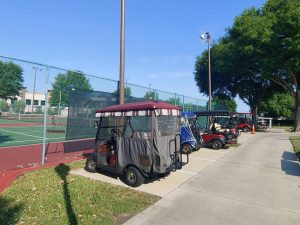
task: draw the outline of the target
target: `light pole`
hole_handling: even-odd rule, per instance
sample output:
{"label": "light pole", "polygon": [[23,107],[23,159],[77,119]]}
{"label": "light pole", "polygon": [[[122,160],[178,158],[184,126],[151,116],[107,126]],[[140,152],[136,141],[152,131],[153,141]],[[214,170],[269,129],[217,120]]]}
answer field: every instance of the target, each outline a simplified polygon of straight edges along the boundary
{"label": "light pole", "polygon": [[210,53],[210,42],[211,36],[209,32],[207,32],[201,35],[200,36],[201,39],[206,41],[208,45],[208,87],[209,95],[208,110],[211,110],[212,109],[212,105],[210,104],[212,104],[211,100],[212,96],[211,91],[211,70]]}
{"label": "light pole", "polygon": [[36,81],[36,77],[38,69],[39,71],[43,70],[38,67],[32,67],[35,72],[34,73],[34,83],[33,90],[32,105],[32,114],[34,110],[34,101],[35,93]]}
{"label": "light pole", "polygon": [[120,41],[120,68],[119,87],[119,104],[124,104],[124,59],[125,41],[125,0],[121,0],[121,22]]}

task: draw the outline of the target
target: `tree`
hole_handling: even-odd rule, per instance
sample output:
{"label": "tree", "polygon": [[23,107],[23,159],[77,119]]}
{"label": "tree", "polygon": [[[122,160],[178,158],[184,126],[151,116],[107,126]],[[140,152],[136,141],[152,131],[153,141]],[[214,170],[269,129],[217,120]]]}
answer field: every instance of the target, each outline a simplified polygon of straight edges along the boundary
{"label": "tree", "polygon": [[[257,109],[259,104],[270,96],[273,91],[277,90],[275,86],[270,81],[263,79],[259,73],[259,69],[258,64],[253,62],[254,59],[247,55],[241,56],[237,53],[240,46],[235,43],[231,37],[227,36],[211,47],[211,53],[212,57],[211,62],[211,67],[212,95],[213,99],[217,99],[223,96],[226,96],[230,99],[234,98],[238,95],[246,104],[250,106],[251,111],[253,114],[253,121],[256,122]],[[207,69],[208,65],[207,60],[207,50],[197,59],[195,67],[195,79],[200,92],[208,95],[208,80]]]}
{"label": "tree", "polygon": [[294,131],[300,131],[300,43],[300,0],[268,0],[266,4],[260,9],[253,9],[245,11],[242,15],[237,18],[229,34],[236,44],[240,46],[239,56],[248,55],[259,69],[259,73],[262,77],[272,81],[279,85],[295,99],[295,118]]}
{"label": "tree", "polygon": [[144,96],[143,98],[146,99],[155,100],[159,100],[158,93],[157,92],[153,90],[154,91],[147,91]]}
{"label": "tree", "polygon": [[92,90],[91,86],[88,79],[85,76],[82,72],[74,72],[69,71],[65,74],[60,73],[56,76],[55,81],[52,85],[53,88],[51,92],[50,99],[50,104],[53,106],[63,105],[67,105],[68,103],[68,99],[70,91],[78,89],[79,90],[88,90],[86,91]]}
{"label": "tree", "polygon": [[237,105],[234,99],[231,98],[225,95],[218,95],[213,98],[213,102],[217,103],[219,105],[223,105],[221,106],[226,107],[229,112],[236,112],[237,106]]}
{"label": "tree", "polygon": [[182,105],[181,98],[179,97],[171,97],[166,101],[169,102],[171,104],[179,106]]}
{"label": "tree", "polygon": [[21,114],[25,112],[25,108],[26,106],[25,101],[21,100],[15,100],[14,102],[13,100],[12,106],[13,112]]}
{"label": "tree", "polygon": [[291,118],[293,114],[295,106],[295,103],[293,99],[289,94],[285,93],[275,93],[271,98],[264,102],[263,101],[261,105],[259,108],[259,113],[263,113],[265,117],[266,116],[272,117],[276,118],[281,117]]}
{"label": "tree", "polygon": [[0,100],[0,112],[8,112],[10,108],[9,105],[6,100]]}
{"label": "tree", "polygon": [[23,77],[22,72],[23,74],[23,69],[19,66],[11,62],[1,62],[0,60],[0,98],[5,99],[12,98],[10,97],[18,96],[23,84]]}
{"label": "tree", "polygon": [[[130,87],[125,87],[124,90],[124,95],[127,96],[132,96],[132,92]],[[117,94],[118,94],[118,90],[116,90],[112,93]]]}
{"label": "tree", "polygon": [[[236,17],[235,21],[232,27],[228,29],[226,36],[223,38],[214,46],[215,52],[212,51],[212,59],[219,60],[211,68],[215,68],[219,81],[217,85],[217,90],[221,93],[229,92],[229,96],[239,95],[242,100],[249,105],[253,114],[256,115],[260,103],[270,98],[276,92],[282,92],[279,86],[292,95],[295,99],[296,105],[295,130],[300,130],[300,92],[299,88],[300,80],[300,16],[300,4],[299,0],[268,0],[266,4],[260,9],[252,8],[244,11],[240,16]],[[201,73],[203,69],[196,64],[196,75]],[[203,56],[196,63],[201,63]],[[201,83],[198,76],[196,81]],[[226,86],[221,88],[222,84]],[[202,67],[206,66],[203,63]]]}

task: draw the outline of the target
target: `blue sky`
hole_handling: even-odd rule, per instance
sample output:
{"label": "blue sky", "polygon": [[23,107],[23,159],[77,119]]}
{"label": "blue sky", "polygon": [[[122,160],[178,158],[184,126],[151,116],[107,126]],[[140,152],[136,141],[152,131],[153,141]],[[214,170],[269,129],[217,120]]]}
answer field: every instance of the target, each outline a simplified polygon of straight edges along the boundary
{"label": "blue sky", "polygon": [[[260,7],[264,4],[265,0],[212,0],[208,1],[198,0],[126,0],[126,35],[125,78],[128,82],[154,88],[183,94],[202,99],[208,98],[200,94],[194,80],[194,67],[196,58],[208,46],[200,40],[199,35],[207,31],[211,33],[213,40],[218,40],[225,32],[226,28],[232,25],[235,17],[241,14],[243,10],[253,6]],[[50,1],[40,0],[1,0],[0,17],[1,34],[0,39],[0,55],[30,60],[69,69],[74,69],[117,80],[119,76],[120,16],[120,0],[91,0],[87,1],[73,0],[54,0]],[[238,111],[247,111],[248,107],[238,101]]]}

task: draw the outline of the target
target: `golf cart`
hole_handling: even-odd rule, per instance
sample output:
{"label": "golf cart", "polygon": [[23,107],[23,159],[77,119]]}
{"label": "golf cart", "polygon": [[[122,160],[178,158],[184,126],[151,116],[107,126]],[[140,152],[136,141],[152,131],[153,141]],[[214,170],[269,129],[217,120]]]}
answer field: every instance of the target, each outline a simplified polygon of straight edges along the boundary
{"label": "golf cart", "polygon": [[144,183],[145,179],[159,175],[165,175],[182,167],[182,156],[179,152],[180,144],[180,108],[165,102],[148,100],[139,102],[122,104],[109,107],[96,111],[96,116],[98,119],[98,128],[96,136],[94,153],[86,160],[86,169],[91,172],[101,170],[121,176],[126,184],[133,187],[137,187]]}
{"label": "golf cart", "polygon": [[[231,115],[229,111],[223,110],[212,110],[208,111],[198,111],[193,113],[198,117],[205,117],[207,120],[206,134],[208,135],[207,140],[211,140],[211,135],[220,135],[224,135],[226,139],[226,143],[230,144],[234,144],[237,143],[238,135],[239,137],[239,132],[236,126],[235,118]],[[203,138],[205,142],[205,138],[203,137]],[[221,136],[217,137],[221,138]],[[224,147],[224,142],[223,145]]]}
{"label": "golf cart", "polygon": [[237,130],[242,130],[244,132],[248,132],[252,130],[253,124],[251,121],[252,121],[252,113],[235,113],[233,114],[237,117],[238,123],[237,128],[239,129]]}
{"label": "golf cart", "polygon": [[204,142],[199,132],[195,132],[195,130],[190,124],[194,124],[194,120],[196,120],[196,116],[194,113],[188,112],[182,112],[181,117],[181,127],[180,132],[181,142],[181,146],[180,150],[182,154],[189,154],[193,151],[198,150],[202,147],[204,146]]}

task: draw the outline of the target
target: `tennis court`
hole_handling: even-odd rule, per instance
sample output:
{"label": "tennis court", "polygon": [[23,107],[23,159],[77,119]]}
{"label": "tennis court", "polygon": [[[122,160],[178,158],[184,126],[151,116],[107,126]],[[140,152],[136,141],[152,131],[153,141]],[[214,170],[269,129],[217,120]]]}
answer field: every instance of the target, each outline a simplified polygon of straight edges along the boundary
{"label": "tennis court", "polygon": [[[43,123],[39,122],[35,122],[23,121],[14,120],[0,119],[0,147],[16,146],[27,145],[38,144],[43,142]],[[58,124],[47,123],[47,129],[46,142],[57,142],[65,140],[65,132],[66,127]]]}

